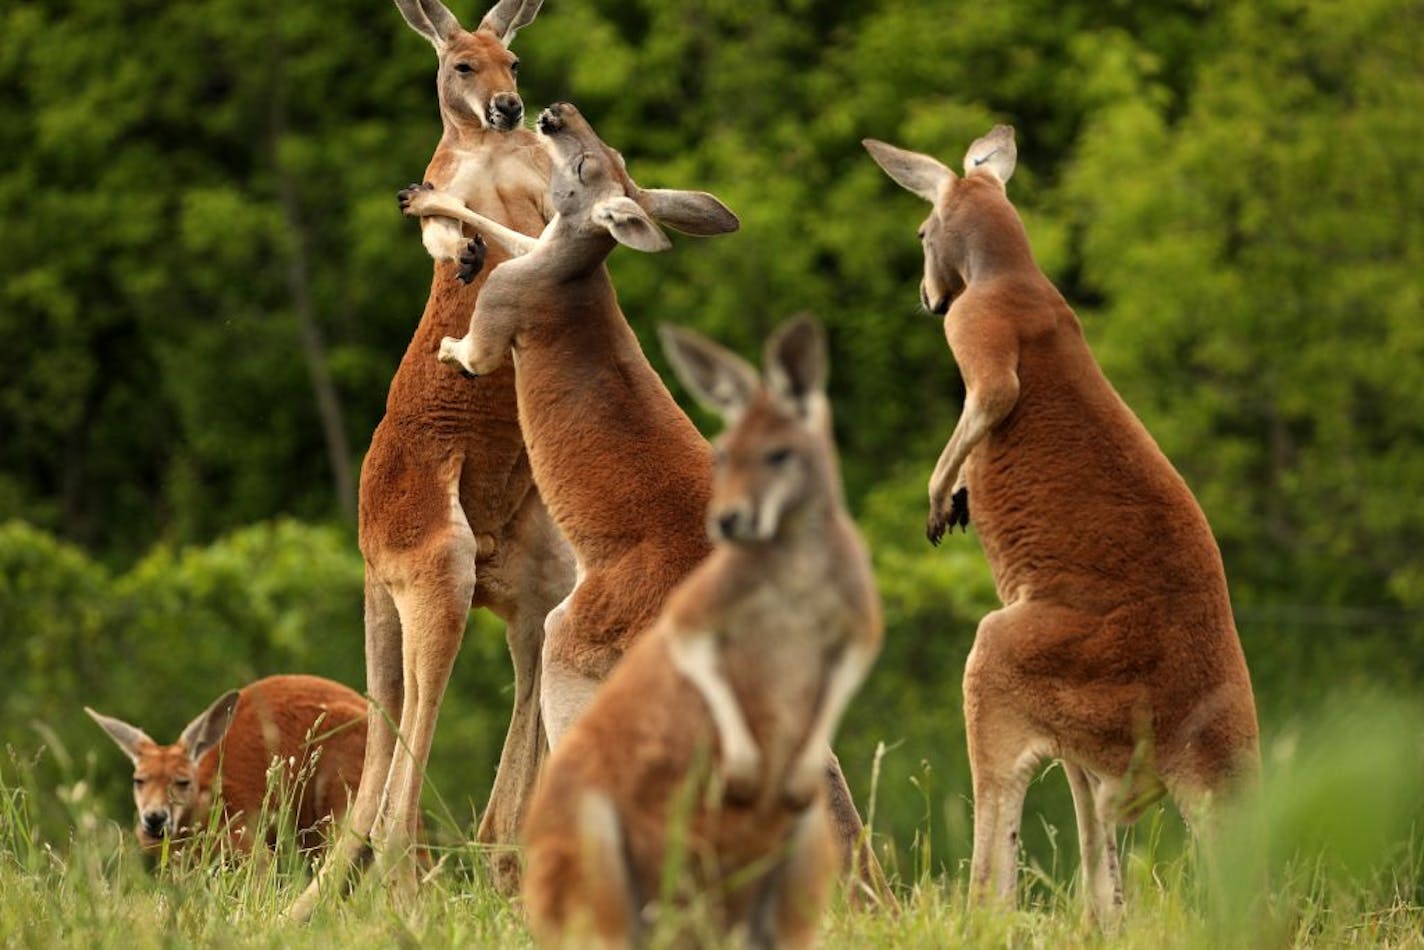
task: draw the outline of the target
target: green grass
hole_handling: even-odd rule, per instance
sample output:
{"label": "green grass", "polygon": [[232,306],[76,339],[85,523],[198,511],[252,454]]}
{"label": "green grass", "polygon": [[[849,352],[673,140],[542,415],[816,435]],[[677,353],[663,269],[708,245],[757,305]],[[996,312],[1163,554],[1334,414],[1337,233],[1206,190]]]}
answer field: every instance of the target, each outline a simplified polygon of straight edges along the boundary
{"label": "green grass", "polygon": [[[967,910],[962,867],[939,869],[921,841],[906,843],[907,854],[886,853],[893,867],[917,869],[895,883],[902,905],[899,915],[850,909],[839,899],[822,925],[825,946],[984,947],[1261,947],[1358,945],[1424,948],[1424,834],[1419,823],[1424,792],[1424,719],[1417,704],[1355,699],[1321,711],[1312,727],[1273,739],[1265,745],[1266,776],[1258,796],[1218,818],[1213,843],[1200,851],[1162,833],[1167,813],[1155,808],[1128,835],[1124,868],[1128,907],[1120,929],[1106,936],[1084,922],[1072,877],[1078,861],[1072,835],[1049,830],[1053,846],[1048,862],[1023,867],[1018,910]],[[106,818],[86,779],[76,778],[57,788],[39,788],[33,761],[11,753],[0,762],[0,946],[97,947],[276,946],[520,947],[532,945],[518,908],[493,892],[467,830],[433,816],[438,860],[413,907],[397,908],[371,874],[347,899],[328,901],[309,925],[290,925],[280,914],[307,880],[307,868],[285,835],[275,861],[223,862],[216,854],[156,867],[138,853],[127,823]],[[69,827],[65,840],[45,841],[38,828]]]}

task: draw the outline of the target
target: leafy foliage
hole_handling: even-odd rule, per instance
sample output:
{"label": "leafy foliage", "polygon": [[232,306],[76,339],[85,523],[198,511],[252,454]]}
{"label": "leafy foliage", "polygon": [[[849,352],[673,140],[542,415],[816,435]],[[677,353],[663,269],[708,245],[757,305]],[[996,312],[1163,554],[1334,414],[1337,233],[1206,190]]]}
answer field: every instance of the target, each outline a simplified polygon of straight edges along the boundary
{"label": "leafy foliage", "polygon": [[[924,479],[959,410],[957,374],[934,320],[914,312],[923,204],[888,183],[857,144],[872,135],[956,161],[965,144],[997,120],[1018,126],[1021,159],[1011,187],[1042,265],[1076,305],[1104,368],[1196,490],[1220,539],[1265,722],[1279,728],[1344,684],[1417,689],[1424,671],[1424,417],[1421,192],[1424,9],[1408,0],[1184,0],[1139,4],[1015,0],[950,8],[930,0],[553,0],[519,40],[527,104],[575,99],[644,185],[707,188],[739,211],[743,231],[653,257],[620,250],[611,261],[623,305],[659,366],[654,322],[688,323],[748,352],[789,312],[815,310],[831,329],[834,402],[850,497],[874,550],[890,626],[886,654],[849,719],[841,755],[862,796],[877,742],[888,742],[880,816],[902,850],[916,837],[949,867],[965,854],[966,788],[958,682],[977,619],[996,602],[972,533],[933,553],[920,540]],[[438,136],[430,51],[388,4],[13,0],[0,16],[0,486],[0,671],[14,687],[0,698],[0,738],[32,746],[29,721],[45,722],[73,749],[93,739],[74,713],[85,702],[173,731],[221,690],[267,672],[309,670],[360,684],[360,573],[340,470],[357,464],[428,290],[429,260],[390,197],[421,172]],[[476,617],[443,714],[431,779],[458,813],[482,799],[503,729],[509,673],[496,625]],[[1071,823],[1057,782],[1043,809],[1057,827]],[[315,394],[327,375],[341,418],[324,420]],[[1046,833],[1028,844],[1047,861]]]}

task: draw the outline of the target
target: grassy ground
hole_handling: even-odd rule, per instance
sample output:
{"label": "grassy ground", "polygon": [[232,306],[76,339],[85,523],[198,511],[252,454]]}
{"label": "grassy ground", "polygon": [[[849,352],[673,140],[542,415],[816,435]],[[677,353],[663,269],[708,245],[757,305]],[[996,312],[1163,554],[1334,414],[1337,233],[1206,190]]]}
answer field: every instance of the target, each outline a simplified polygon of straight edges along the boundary
{"label": "grassy ground", "polygon": [[[1203,854],[1159,843],[1156,817],[1145,818],[1131,834],[1125,868],[1128,908],[1120,929],[1104,936],[1083,921],[1072,880],[1076,859],[1068,840],[1046,868],[1032,863],[1023,869],[1020,910],[968,912],[962,890],[963,868],[896,882],[903,909],[898,915],[851,909],[838,900],[823,925],[825,946],[1220,947],[1375,945],[1424,948],[1424,840],[1419,823],[1424,792],[1424,720],[1415,704],[1354,702],[1321,716],[1321,726],[1268,758],[1265,785],[1251,803],[1221,818],[1214,845]],[[497,896],[484,879],[482,857],[468,844],[444,848],[414,907],[398,909],[374,880],[366,880],[348,899],[328,902],[309,926],[289,925],[280,914],[307,879],[301,859],[285,846],[274,861],[155,868],[135,850],[128,829],[102,816],[84,780],[55,789],[37,788],[33,770],[13,754],[0,762],[0,946],[166,947],[531,946],[517,907]],[[41,809],[63,809],[70,831],[66,840],[45,841],[38,830]],[[935,868],[934,856],[918,855],[912,865]],[[447,830],[437,835],[458,841],[465,835]]]}

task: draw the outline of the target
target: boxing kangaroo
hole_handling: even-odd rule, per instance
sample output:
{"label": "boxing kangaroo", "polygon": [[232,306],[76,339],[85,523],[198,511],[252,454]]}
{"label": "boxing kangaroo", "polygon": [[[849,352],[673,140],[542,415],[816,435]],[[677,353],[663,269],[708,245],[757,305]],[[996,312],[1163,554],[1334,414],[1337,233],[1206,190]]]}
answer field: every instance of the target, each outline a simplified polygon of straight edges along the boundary
{"label": "boxing kangaroo", "polygon": [[[431,217],[422,222],[423,242],[437,262],[426,309],[390,386],[385,415],[375,431],[360,475],[359,542],[364,557],[367,687],[374,704],[360,793],[349,817],[348,830],[317,876],[288,912],[298,920],[310,916],[322,891],[341,879],[370,843],[401,893],[407,896],[416,884],[411,858],[424,773],[440,707],[471,607],[487,607],[504,620],[514,669],[514,708],[488,803],[477,831],[478,840],[491,845],[495,884],[507,893],[518,889],[517,830],[547,748],[538,703],[544,618],[573,586],[573,562],[534,485],[518,421],[512,366],[498,367],[479,380],[462,379],[433,360],[442,337],[463,331],[483,283],[484,246],[462,235],[458,221]],[[448,190],[462,208],[469,205],[523,233],[538,234],[547,219],[548,160],[532,133],[519,127],[524,111],[514,83],[518,61],[508,47],[516,31],[534,19],[539,0],[500,0],[473,31],[466,31],[438,0],[396,0],[409,25],[434,45],[438,56],[437,87],[444,132],[425,175]],[[397,717],[400,741],[387,722]]]}
{"label": "boxing kangaroo", "polygon": [[[879,602],[866,550],[844,508],[825,393],[825,348],[818,325],[804,318],[781,328],[767,344],[764,381],[740,358],[690,332],[664,328],[664,346],[687,388],[730,423],[720,440],[707,521],[715,549],[672,594],[656,626],[631,649],[553,753],[528,814],[524,898],[534,932],[545,943],[597,941],[610,946],[640,945],[649,905],[664,897],[710,900],[716,924],[754,946],[802,946],[810,942],[836,874],[836,847],[825,796],[829,745],[842,712],[879,650],[882,632]],[[686,874],[667,891],[668,865],[681,860]],[[679,817],[677,801],[687,802],[691,813]]]}
{"label": "boxing kangaroo", "polygon": [[972,893],[1011,900],[1015,892],[1019,827],[1027,785],[1043,757],[1062,759],[1075,803],[1089,911],[1102,924],[1117,919],[1123,902],[1116,838],[1117,823],[1132,821],[1149,804],[1169,792],[1190,818],[1258,767],[1257,726],[1252,691],[1229,600],[1222,560],[1208,523],[1186,484],[1101,372],[1074,312],[1036,265],[1023,224],[1005,192],[1017,158],[1013,129],[1001,125],[969,146],[962,178],[934,158],[866,139],[868,152],[895,182],[934,205],[920,231],[926,260],[920,296],[927,310],[943,316],[946,336],[967,388],[963,412],[931,476],[928,538],[935,543],[954,525],[975,524],[1004,606],[981,620],[964,672],[964,701],[974,797]]}
{"label": "boxing kangaroo", "polygon": [[[671,246],[660,224],[688,233],[710,235],[735,230],[738,219],[710,194],[638,187],[628,175],[621,155],[602,142],[579,110],[564,102],[542,112],[536,127],[552,158],[550,193],[556,216],[536,241],[488,221],[433,189],[410,189],[402,194],[409,215],[441,214],[465,221],[515,256],[490,274],[465,337],[442,341],[440,358],[479,376],[503,364],[513,350],[520,415],[536,482],[556,522],[575,550],[578,579],[573,593],[548,616],[541,706],[553,748],[633,641],[650,627],[672,590],[712,549],[703,527],[712,481],[712,451],[652,369],[619,307],[604,261],[618,243],[650,253]],[[888,897],[839,766],[832,756],[829,768],[833,812],[848,864],[854,861],[875,890]]]}

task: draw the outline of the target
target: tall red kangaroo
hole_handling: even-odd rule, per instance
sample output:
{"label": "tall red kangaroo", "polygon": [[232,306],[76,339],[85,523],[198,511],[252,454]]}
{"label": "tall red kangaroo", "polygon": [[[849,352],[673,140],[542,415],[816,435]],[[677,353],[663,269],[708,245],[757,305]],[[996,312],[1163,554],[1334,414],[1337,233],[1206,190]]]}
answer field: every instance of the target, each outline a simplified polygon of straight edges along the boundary
{"label": "tall red kangaroo", "polygon": [[[315,849],[322,845],[333,821],[342,818],[359,777],[367,728],[366,699],[344,685],[315,676],[281,675],[268,677],[222,695],[184,728],[176,744],[159,745],[137,726],[84,708],[134,764],[133,788],[138,817],[135,834],[144,851],[181,850],[189,839],[204,832],[211,807],[220,805],[224,848],[238,854],[249,854],[257,841],[267,848],[275,844],[275,820],[282,804],[278,796],[288,793],[300,848]],[[268,771],[276,759],[284,765],[280,785],[269,790]]]}
{"label": "tall red kangaroo", "polygon": [[[359,539],[364,557],[367,683],[374,706],[361,785],[345,837],[290,913],[299,920],[310,916],[322,888],[342,878],[366,846],[365,835],[407,895],[415,882],[411,857],[424,772],[440,705],[471,607],[488,607],[505,621],[515,675],[514,708],[491,795],[476,836],[481,842],[509,846],[493,854],[496,883],[508,893],[517,888],[516,832],[547,746],[538,705],[544,618],[573,586],[572,554],[550,519],[533,481],[519,425],[512,366],[494,367],[480,379],[462,379],[434,360],[441,338],[464,330],[482,284],[483,246],[461,235],[459,222],[432,217],[422,223],[424,244],[437,261],[428,304],[390,387],[385,415],[374,433],[360,476]],[[500,0],[471,33],[437,0],[396,0],[407,22],[434,45],[439,59],[437,82],[444,133],[425,176],[467,204],[523,233],[537,234],[546,221],[548,160],[534,135],[518,126],[524,111],[515,87],[516,57],[506,48],[517,30],[533,20],[539,0]],[[389,727],[385,716],[399,716],[399,743]]]}
{"label": "tall red kangaroo", "polygon": [[[557,215],[536,241],[492,223],[432,189],[403,192],[408,214],[457,216],[517,256],[492,271],[464,338],[442,341],[440,358],[479,375],[495,370],[514,354],[520,416],[536,480],[554,518],[576,552],[578,581],[573,592],[547,619],[541,702],[550,741],[554,747],[632,642],[652,625],[671,590],[712,550],[704,523],[712,482],[712,451],[651,368],[619,306],[604,261],[618,243],[647,252],[671,246],[659,223],[690,234],[712,235],[736,230],[739,220],[710,194],[638,187],[629,177],[620,154],[603,143],[578,110],[564,102],[542,112],[536,125],[552,159],[551,199]],[[863,828],[834,757],[828,766],[833,812],[849,859]],[[855,855],[863,874],[884,893],[872,851],[864,844]]]}
{"label": "tall red kangaroo", "polygon": [[962,178],[933,158],[866,139],[869,153],[893,180],[935,206],[920,230],[926,256],[921,298],[926,309],[945,316],[945,333],[967,390],[962,414],[930,479],[929,540],[937,544],[947,529],[969,523],[970,507],[1004,607],[981,620],[963,679],[975,808],[972,892],[1011,900],[1015,891],[1018,833],[1027,785],[1043,757],[1061,758],[1074,797],[1090,913],[1103,925],[1117,919],[1123,902],[1115,829],[1168,792],[1189,817],[1258,768],[1257,727],[1251,683],[1234,624],[1221,557],[1208,523],[1186,484],[1102,373],[1073,311],[1035,264],[1025,230],[1005,191],[1017,157],[1012,127],[999,126],[969,147]]}

